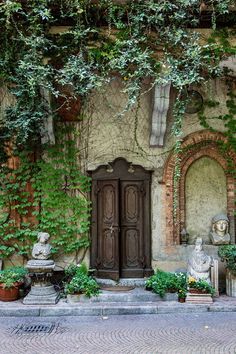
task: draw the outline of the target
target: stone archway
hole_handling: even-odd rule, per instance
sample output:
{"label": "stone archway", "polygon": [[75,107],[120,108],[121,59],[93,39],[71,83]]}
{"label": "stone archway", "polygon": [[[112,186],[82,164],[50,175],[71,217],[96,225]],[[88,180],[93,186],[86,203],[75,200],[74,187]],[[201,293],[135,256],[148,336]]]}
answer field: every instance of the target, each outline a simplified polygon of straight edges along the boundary
{"label": "stone archway", "polygon": [[235,163],[236,163],[236,156],[235,152],[231,151],[226,152],[221,149],[223,143],[227,143],[226,137],[221,133],[204,130],[193,133],[184,138],[182,145],[182,152],[179,156],[181,160],[180,165],[181,175],[178,187],[178,206],[176,215],[174,216],[173,208],[174,196],[174,175],[176,155],[171,153],[166,163],[163,178],[163,182],[165,186],[166,214],[166,245],[179,244],[180,242],[180,233],[182,229],[186,227],[185,188],[186,174],[189,168],[194,162],[202,157],[208,157],[216,161],[223,169],[225,173],[227,189],[227,213],[230,220],[231,229],[231,233],[235,235],[235,221],[234,217],[235,205],[235,178],[228,170],[228,163],[229,159]]}

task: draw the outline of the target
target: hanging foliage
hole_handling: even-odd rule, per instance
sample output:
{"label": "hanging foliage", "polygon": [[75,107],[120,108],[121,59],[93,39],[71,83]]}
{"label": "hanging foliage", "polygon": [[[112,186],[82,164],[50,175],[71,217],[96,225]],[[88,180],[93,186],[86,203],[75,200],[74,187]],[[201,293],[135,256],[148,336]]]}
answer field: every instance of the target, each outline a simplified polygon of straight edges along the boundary
{"label": "hanging foliage", "polygon": [[[119,73],[124,79],[124,90],[129,96],[127,109],[136,102],[144,77],[152,77],[152,84],[171,82],[173,86],[180,91],[192,84],[197,84],[208,78],[219,74],[218,61],[225,53],[217,51],[215,43],[200,44],[200,34],[196,31],[188,30],[199,26],[202,12],[206,12],[214,28],[217,24],[216,20],[229,12],[229,7],[234,1],[227,0],[223,2],[219,0],[202,1],[196,0],[157,1],[153,0],[135,0],[124,2],[105,0],[98,1],[80,0],[55,1],[49,0],[13,1],[9,0],[0,2],[0,76],[1,84],[6,86],[16,98],[15,104],[8,107],[0,124],[6,128],[6,134],[1,135],[2,145],[6,138],[13,137],[18,146],[35,146],[40,138],[40,128],[50,113],[45,102],[45,90],[55,97],[63,94],[58,87],[70,86],[75,96],[86,96],[91,90],[99,87],[110,78],[114,71]],[[66,25],[62,31],[53,31],[57,25]]]}
{"label": "hanging foliage", "polygon": [[[235,13],[230,12],[230,6],[235,6],[235,0],[174,0],[132,0],[128,1],[96,0],[1,0],[0,5],[0,85],[13,96],[13,102],[0,115],[0,158],[2,163],[6,160],[9,152],[19,156],[20,164],[14,171],[2,165],[0,179],[2,215],[0,230],[2,241],[0,249],[4,257],[16,253],[27,257],[31,244],[37,230],[46,230],[53,236],[54,252],[77,252],[83,246],[88,246],[88,240],[80,236],[85,234],[88,228],[89,205],[84,194],[87,190],[87,180],[77,169],[77,155],[71,142],[50,148],[42,146],[42,133],[48,120],[52,118],[55,126],[59,118],[57,112],[61,108],[49,103],[62,102],[59,98],[82,101],[88,94],[108,82],[114,73],[123,79],[124,91],[128,98],[127,105],[120,110],[127,110],[139,101],[143,79],[150,78],[150,89],[156,84],[166,84],[170,82],[178,93],[174,111],[174,124],[171,130],[177,141],[175,146],[176,160],[176,168],[174,182],[177,187],[180,172],[178,156],[181,149],[182,123],[186,102],[181,99],[182,95],[192,84],[197,85],[222,73],[218,66],[221,59],[236,53],[236,48],[230,44],[230,38],[225,36],[218,42],[214,34],[208,42],[201,43],[201,36],[197,29],[202,23],[202,17],[207,18],[208,25],[214,29],[219,25],[228,25],[235,26]],[[230,143],[235,147],[235,96],[230,92],[227,105],[231,113],[222,117]],[[37,152],[37,160],[29,161],[23,156],[29,156],[25,151]],[[199,121],[206,123],[203,111]],[[178,208],[176,195],[174,209]],[[26,188],[30,182],[31,190]],[[45,150],[48,154],[45,160]]]}
{"label": "hanging foliage", "polygon": [[30,256],[33,242],[35,242],[38,231],[46,231],[50,234],[53,247],[53,252],[58,257],[65,254],[74,254],[78,259],[78,254],[81,249],[89,247],[89,241],[87,235],[89,224],[90,203],[87,199],[87,194],[90,188],[89,179],[80,172],[77,164],[78,152],[73,141],[65,140],[65,129],[61,129],[57,136],[59,142],[54,146],[48,148],[46,153],[40,158],[35,159],[35,157],[30,151],[20,152],[15,160],[15,164],[11,167],[3,166],[0,171],[0,191],[1,195],[0,202],[0,235],[1,239],[0,250],[0,258],[9,257],[13,255],[20,255],[27,259]]}

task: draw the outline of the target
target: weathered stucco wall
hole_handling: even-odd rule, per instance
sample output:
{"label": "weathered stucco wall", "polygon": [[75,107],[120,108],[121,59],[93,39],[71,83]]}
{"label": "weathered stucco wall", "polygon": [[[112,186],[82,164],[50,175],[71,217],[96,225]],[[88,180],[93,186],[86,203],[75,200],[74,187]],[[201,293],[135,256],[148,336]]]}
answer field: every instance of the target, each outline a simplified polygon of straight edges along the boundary
{"label": "weathered stucco wall", "polygon": [[[139,109],[135,106],[129,111],[121,114],[127,102],[127,97],[122,91],[123,87],[120,79],[116,77],[99,91],[92,94],[85,109],[83,122],[78,123],[78,145],[81,149],[83,157],[82,165],[85,170],[93,170],[100,165],[108,163],[118,157],[122,157],[135,164],[141,164],[145,169],[153,170],[151,190],[151,208],[152,256],[154,269],[158,266],[167,270],[185,269],[187,259],[192,246],[166,246],[166,239],[165,235],[166,219],[164,186],[160,182],[162,181],[164,165],[174,145],[174,138],[171,134],[173,119],[171,112],[173,105],[175,93],[171,91],[170,107],[167,119],[167,128],[163,148],[149,146],[149,142],[151,130],[151,120],[153,105],[153,92],[148,81],[143,83],[143,95],[141,96]],[[210,223],[210,218],[219,211],[226,211],[225,180],[222,168],[213,160],[208,164],[205,158],[194,163],[187,176],[187,225],[191,235],[207,235]],[[208,108],[205,113],[210,117],[226,112],[226,86],[217,79],[211,82],[207,82],[198,90],[206,100],[217,99],[222,103],[216,108]],[[183,123],[183,138],[192,133],[203,129],[196,114],[186,114]],[[8,105],[14,102],[12,98],[5,90],[0,89],[1,111]],[[210,119],[210,123],[216,130],[224,131],[224,122]],[[217,255],[217,246],[208,246],[209,253]],[[204,217],[200,215],[196,219],[196,204],[198,212],[204,207]],[[218,191],[217,197],[214,191]]]}
{"label": "weathered stucco wall", "polygon": [[[174,145],[174,138],[171,134],[171,129],[173,122],[171,111],[174,99],[174,91],[171,92],[171,100],[167,120],[167,129],[163,148],[149,146],[153,100],[153,90],[147,91],[149,83],[144,83],[143,94],[140,101],[140,108],[136,113],[136,107],[120,116],[127,99],[125,95],[120,93],[122,89],[121,79],[116,78],[101,92],[95,93],[88,104],[87,115],[90,122],[86,166],[87,170],[93,170],[99,165],[108,163],[118,157],[123,157],[135,164],[139,164],[148,169],[153,170],[152,181],[151,202],[152,250],[153,268],[160,266],[164,269],[169,269],[173,270],[183,268],[189,255],[189,247],[179,246],[166,246],[165,234],[166,218],[164,205],[165,201],[164,187],[160,182],[162,181],[164,165]],[[189,171],[187,179],[188,226],[191,230],[191,234],[207,236],[209,231],[211,217],[219,211],[226,211],[226,183],[223,169],[215,161],[206,159],[197,161]],[[216,108],[209,108],[206,112],[209,117],[226,112],[226,86],[218,80],[207,83],[198,89],[205,99],[217,99],[222,103]],[[199,122],[197,114],[186,114],[183,124],[183,138],[189,134],[203,129]],[[222,121],[211,119],[211,126],[220,131],[224,131],[224,126]],[[196,209],[195,204],[204,204],[204,216],[195,217]],[[209,245],[211,254],[217,255],[217,247]],[[135,141],[136,134],[139,147]],[[208,176],[209,182],[205,183]],[[200,194],[198,194],[201,185]],[[218,196],[215,195],[218,190]]]}

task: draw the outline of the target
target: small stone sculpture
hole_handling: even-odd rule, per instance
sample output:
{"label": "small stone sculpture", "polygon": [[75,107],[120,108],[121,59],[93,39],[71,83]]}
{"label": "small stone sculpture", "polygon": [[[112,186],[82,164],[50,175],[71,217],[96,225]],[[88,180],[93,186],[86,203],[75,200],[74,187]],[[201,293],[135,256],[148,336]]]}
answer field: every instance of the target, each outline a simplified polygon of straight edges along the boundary
{"label": "small stone sculpture", "polygon": [[39,260],[46,260],[50,258],[51,254],[51,250],[52,248],[50,244],[48,244],[48,241],[50,236],[48,233],[44,232],[39,232],[37,237],[38,239],[38,243],[34,244],[33,248],[32,253],[33,258]]}
{"label": "small stone sculpture", "polygon": [[200,280],[204,280],[210,284],[211,283],[210,278],[210,269],[213,264],[213,261],[211,257],[206,254],[203,250],[202,245],[202,238],[197,238],[195,243],[195,247],[188,261],[188,270],[187,268],[188,275],[194,277],[197,281]]}
{"label": "small stone sculpture", "polygon": [[229,225],[229,221],[228,217],[224,214],[218,214],[212,218],[212,228],[210,234],[210,238],[212,242],[213,245],[229,244],[230,242],[230,235],[228,232]]}
{"label": "small stone sculpture", "polygon": [[31,289],[27,296],[24,298],[23,303],[26,304],[38,305],[39,304],[54,304],[58,302],[60,296],[55,290],[53,285],[50,280],[52,276],[55,267],[55,263],[51,258],[50,260],[52,247],[48,242],[50,235],[45,232],[38,232],[38,242],[33,246],[32,255],[34,259],[28,261],[26,267],[29,271],[29,274],[32,280],[32,284]]}

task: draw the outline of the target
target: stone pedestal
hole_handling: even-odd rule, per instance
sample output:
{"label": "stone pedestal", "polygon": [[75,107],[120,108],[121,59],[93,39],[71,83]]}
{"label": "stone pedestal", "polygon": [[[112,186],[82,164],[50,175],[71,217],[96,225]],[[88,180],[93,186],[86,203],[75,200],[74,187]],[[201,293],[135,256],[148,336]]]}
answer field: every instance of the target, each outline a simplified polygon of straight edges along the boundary
{"label": "stone pedestal", "polygon": [[211,268],[211,283],[215,290],[215,294],[214,295],[215,297],[219,297],[219,271],[218,260],[214,259],[213,262],[213,266]]}
{"label": "stone pedestal", "polygon": [[55,265],[54,261],[50,260],[30,260],[25,267],[29,269],[29,274],[32,279],[32,286],[30,291],[28,295],[24,299],[22,304],[40,305],[51,304],[56,304],[59,300],[60,296],[55,290],[53,285],[51,284],[50,279],[52,275]]}
{"label": "stone pedestal", "polygon": [[212,304],[213,302],[213,300],[211,294],[203,294],[187,293],[186,299],[186,303],[199,304]]}
{"label": "stone pedestal", "polygon": [[226,276],[226,293],[227,295],[232,297],[236,297],[236,275],[234,275],[228,270],[227,269]]}
{"label": "stone pedestal", "polygon": [[32,286],[31,290],[28,295],[24,298],[23,303],[24,304],[37,305],[52,304],[56,304],[59,300],[60,296],[55,290],[53,285],[43,286],[38,286],[34,285],[36,286]]}

